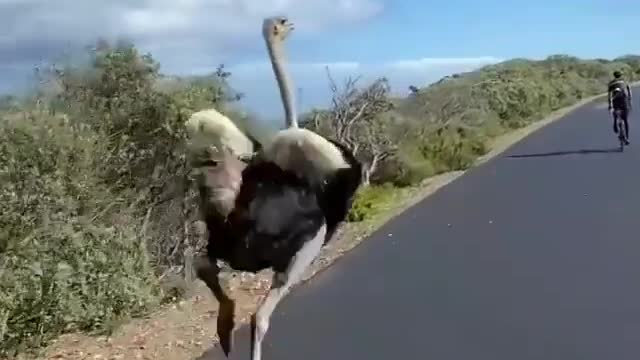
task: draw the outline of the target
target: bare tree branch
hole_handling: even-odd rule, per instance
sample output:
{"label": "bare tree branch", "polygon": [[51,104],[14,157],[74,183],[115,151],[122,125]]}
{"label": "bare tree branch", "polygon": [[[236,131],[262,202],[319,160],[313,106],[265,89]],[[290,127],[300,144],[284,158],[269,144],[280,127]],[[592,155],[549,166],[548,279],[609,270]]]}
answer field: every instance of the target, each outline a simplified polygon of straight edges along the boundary
{"label": "bare tree branch", "polygon": [[330,110],[322,113],[318,112],[313,115],[313,120],[309,122],[314,130],[331,137],[344,144],[365,164],[364,175],[366,184],[370,181],[371,176],[378,168],[380,163],[394,154],[397,150],[396,139],[393,135],[394,131],[390,131],[392,118],[384,115],[394,108],[389,96],[390,89],[386,78],[379,78],[368,86],[360,88],[358,84],[360,77],[347,77],[342,87],[338,86],[327,66],[326,70],[332,97]]}

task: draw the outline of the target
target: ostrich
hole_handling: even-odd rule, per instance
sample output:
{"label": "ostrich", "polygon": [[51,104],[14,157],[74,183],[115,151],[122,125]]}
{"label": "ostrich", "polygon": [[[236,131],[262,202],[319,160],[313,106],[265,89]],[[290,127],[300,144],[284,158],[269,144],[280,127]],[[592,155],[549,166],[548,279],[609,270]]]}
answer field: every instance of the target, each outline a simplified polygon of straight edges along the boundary
{"label": "ostrich", "polygon": [[271,287],[251,319],[251,334],[252,360],[261,360],[262,343],[268,329],[272,313],[291,288],[300,282],[302,275],[330,239],[340,223],[345,220],[354,196],[362,181],[362,165],[345,146],[298,127],[290,81],[284,68],[282,44],[294,26],[284,17],[271,17],[263,21],[263,32],[278,83],[285,111],[287,129],[281,131],[260,152],[245,163],[238,159],[239,152],[232,144],[227,145],[221,135],[212,131],[212,137],[217,136],[220,147],[217,159],[212,158],[202,164],[199,180],[202,213],[209,233],[206,256],[198,258],[196,265],[197,274],[210,288],[219,303],[218,333],[223,351],[228,356],[233,346],[232,338],[235,304],[222,288],[219,278],[218,260],[225,262],[235,271],[257,272],[270,268],[274,271]]}
{"label": "ostrich", "polygon": [[272,17],[264,20],[262,31],[279,89],[285,113],[285,129],[277,132],[271,142],[267,144],[256,157],[257,161],[265,161],[274,163],[281,169],[295,173],[298,177],[302,178],[320,191],[319,201],[327,213],[328,236],[330,238],[337,225],[345,219],[352,203],[352,197],[355,192],[362,182],[362,167],[348,148],[334,140],[326,139],[312,131],[299,127],[294,99],[293,86],[284,65],[284,52],[283,45],[284,41],[293,29],[293,24],[285,17]]}

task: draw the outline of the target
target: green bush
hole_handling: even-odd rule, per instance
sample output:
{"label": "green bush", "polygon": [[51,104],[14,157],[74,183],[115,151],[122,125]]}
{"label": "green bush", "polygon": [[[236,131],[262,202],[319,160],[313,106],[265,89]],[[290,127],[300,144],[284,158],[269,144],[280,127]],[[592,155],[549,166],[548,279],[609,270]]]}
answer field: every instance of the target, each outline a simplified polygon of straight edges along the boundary
{"label": "green bush", "polygon": [[381,185],[374,185],[361,188],[356,194],[352,208],[348,214],[347,221],[352,222],[359,222],[367,220],[380,213],[381,210],[393,199],[394,193],[394,187],[390,184],[385,184]]}
{"label": "green bush", "polygon": [[0,129],[0,220],[0,356],[12,356],[16,351],[27,350],[40,346],[61,333],[77,330],[91,331],[104,328],[119,318],[138,315],[154,307],[159,301],[159,288],[149,262],[140,222],[99,179],[92,175],[103,150],[95,144],[96,135],[87,128],[78,128],[58,119],[42,118],[35,124],[23,124],[19,127],[4,124]]}
{"label": "green bush", "polygon": [[429,159],[433,167],[436,174],[449,171],[464,170],[471,166],[478,156],[485,154],[487,150],[486,139],[474,129],[467,129],[460,127],[454,128],[444,127],[427,137],[425,142],[418,147],[425,159]]}
{"label": "green bush", "polygon": [[160,85],[159,65],[148,55],[141,55],[131,44],[101,45],[91,56],[90,66],[86,68],[64,67],[42,75],[50,78],[46,83],[57,83],[61,90],[47,96],[35,96],[36,103],[23,101],[21,114],[5,112],[0,123],[0,280],[0,357],[27,350],[35,350],[60,334],[73,331],[106,331],[120,319],[143,314],[156,307],[173,290],[161,287],[158,275],[184,268],[184,252],[202,245],[185,228],[197,212],[195,194],[186,164],[183,123],[191,113],[205,107],[219,106],[226,99],[223,95],[226,90],[224,79],[228,74],[221,71],[199,82],[194,81],[187,86],[164,89]]}

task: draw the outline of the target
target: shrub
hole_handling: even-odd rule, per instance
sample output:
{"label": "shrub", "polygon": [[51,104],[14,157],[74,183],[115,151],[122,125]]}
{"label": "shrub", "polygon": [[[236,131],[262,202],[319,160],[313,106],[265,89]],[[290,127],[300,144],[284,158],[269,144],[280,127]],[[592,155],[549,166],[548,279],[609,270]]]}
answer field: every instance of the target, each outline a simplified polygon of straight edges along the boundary
{"label": "shrub", "polygon": [[388,204],[394,195],[394,190],[392,184],[385,184],[381,185],[374,185],[361,188],[357,193],[351,210],[348,215],[347,221],[352,222],[359,222],[367,220],[380,213],[383,207]]}
{"label": "shrub", "polygon": [[141,55],[131,44],[100,44],[89,56],[88,67],[53,66],[51,71],[40,74],[53,89],[47,89],[34,98],[36,106],[28,100],[22,104],[22,117],[11,114],[0,123],[0,225],[0,357],[29,349],[36,349],[62,333],[73,331],[106,331],[119,319],[146,313],[175,291],[160,285],[159,276],[170,271],[181,273],[185,267],[183,255],[187,249],[199,249],[198,237],[186,231],[196,214],[196,203],[183,146],[184,134],[183,123],[191,113],[204,107],[219,106],[227,100],[225,77],[229,75],[221,69],[209,77],[168,89],[160,86],[159,66],[150,55]]}
{"label": "shrub", "polygon": [[63,120],[46,118],[33,119],[36,123],[18,127],[5,124],[0,128],[0,178],[3,186],[0,190],[0,293],[0,355],[11,356],[18,350],[27,350],[42,345],[60,333],[76,330],[95,330],[103,328],[118,318],[138,315],[158,304],[160,294],[156,279],[149,264],[144,237],[140,236],[142,224],[94,174],[94,169],[102,151],[95,141],[96,135],[89,128],[73,127]]}

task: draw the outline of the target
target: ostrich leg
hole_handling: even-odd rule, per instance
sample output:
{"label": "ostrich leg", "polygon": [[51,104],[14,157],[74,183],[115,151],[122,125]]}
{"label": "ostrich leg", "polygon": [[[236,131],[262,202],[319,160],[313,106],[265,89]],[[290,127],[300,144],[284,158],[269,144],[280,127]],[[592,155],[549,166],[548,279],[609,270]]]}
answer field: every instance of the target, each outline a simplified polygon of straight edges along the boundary
{"label": "ostrich leg", "polygon": [[220,269],[216,264],[212,264],[206,256],[197,259],[196,266],[197,275],[210,289],[219,303],[219,313],[217,319],[217,331],[221,346],[227,358],[233,347],[233,341],[234,319],[235,303],[224,291],[220,283]]}
{"label": "ostrich leg", "polygon": [[324,223],[316,234],[308,241],[302,247],[291,261],[287,269],[282,273],[275,273],[269,293],[263,299],[256,312],[252,317],[251,326],[251,340],[252,360],[261,360],[262,343],[270,324],[270,318],[277,305],[286,295],[292,287],[301,281],[304,272],[319,254],[324,242],[327,229]]}

